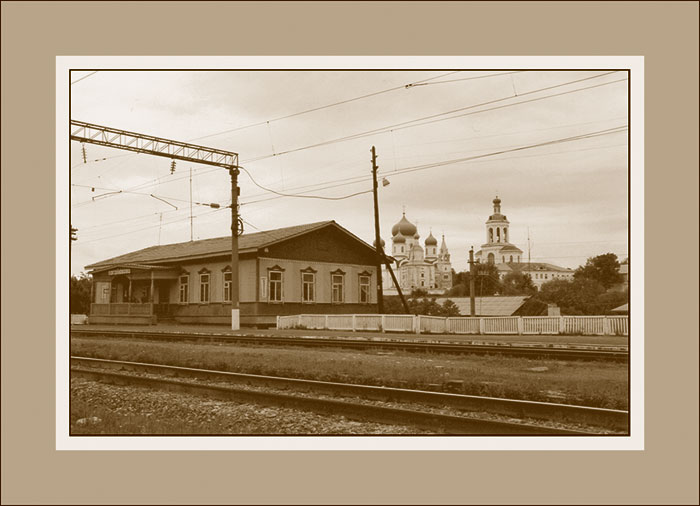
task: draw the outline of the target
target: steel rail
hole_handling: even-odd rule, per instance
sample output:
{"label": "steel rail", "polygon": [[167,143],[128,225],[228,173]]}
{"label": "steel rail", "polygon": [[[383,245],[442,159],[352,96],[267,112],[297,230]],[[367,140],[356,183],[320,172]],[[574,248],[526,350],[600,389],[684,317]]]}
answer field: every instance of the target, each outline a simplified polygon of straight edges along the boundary
{"label": "steel rail", "polygon": [[521,357],[540,357],[570,360],[595,360],[627,362],[629,357],[627,351],[604,349],[551,347],[504,344],[460,344],[411,341],[398,339],[394,340],[374,340],[354,338],[299,337],[244,334],[231,335],[184,332],[180,333],[116,330],[70,329],[70,335],[118,338],[131,338],[166,341],[194,341],[208,343],[231,343],[264,344],[315,347],[332,347],[354,349],[379,349],[452,354],[497,354]]}
{"label": "steel rail", "polygon": [[176,366],[135,362],[99,359],[84,357],[71,357],[71,364],[88,368],[99,368],[113,370],[127,370],[172,376],[224,381],[228,383],[261,386],[272,388],[327,394],[336,396],[343,395],[378,401],[412,403],[477,412],[485,412],[522,419],[536,419],[581,424],[609,429],[628,431],[629,415],[628,411],[543,402],[519,400],[417,390],[331,382],[272,376],[228,372]]}

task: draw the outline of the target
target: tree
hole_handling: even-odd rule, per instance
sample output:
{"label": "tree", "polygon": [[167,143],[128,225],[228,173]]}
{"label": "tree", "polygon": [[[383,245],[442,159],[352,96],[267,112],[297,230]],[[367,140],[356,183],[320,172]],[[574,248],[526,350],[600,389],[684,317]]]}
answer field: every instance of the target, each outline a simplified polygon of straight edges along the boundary
{"label": "tree", "polygon": [[416,298],[429,296],[427,290],[418,288],[414,288],[411,293],[410,298]]}
{"label": "tree", "polygon": [[546,303],[556,303],[561,309],[562,314],[569,315],[585,315],[602,314],[598,308],[598,298],[605,292],[605,288],[601,284],[594,280],[588,279],[576,279],[571,281],[567,280],[555,279],[542,285],[539,292],[535,297],[539,300]]}
{"label": "tree", "polygon": [[[434,298],[426,297],[421,298],[411,298],[407,299],[410,314],[433,316],[460,316],[460,311],[456,304],[452,301],[448,299],[443,304],[439,304]],[[398,296],[388,296],[384,298],[384,309],[387,314],[407,314]]]}
{"label": "tree", "polygon": [[578,267],[573,276],[577,279],[585,279],[597,281],[606,289],[623,281],[623,277],[619,272],[619,263],[616,255],[612,253],[600,255],[588,259],[585,265]]}
{"label": "tree", "polygon": [[524,273],[515,271],[505,275],[501,283],[502,285],[502,295],[529,295],[535,293],[537,290],[532,281],[531,277],[528,273]]}
{"label": "tree", "polygon": [[[475,296],[490,296],[498,293],[502,293],[503,288],[500,281],[497,267],[493,264],[489,263],[481,264],[474,264],[475,282]],[[472,273],[469,271],[463,271],[452,276],[454,281],[453,286],[447,293],[448,296],[459,297],[470,296],[470,281]]]}
{"label": "tree", "polygon": [[92,278],[82,272],[79,277],[74,276],[72,275],[70,279],[69,300],[70,314],[88,314],[90,309],[92,282]]}

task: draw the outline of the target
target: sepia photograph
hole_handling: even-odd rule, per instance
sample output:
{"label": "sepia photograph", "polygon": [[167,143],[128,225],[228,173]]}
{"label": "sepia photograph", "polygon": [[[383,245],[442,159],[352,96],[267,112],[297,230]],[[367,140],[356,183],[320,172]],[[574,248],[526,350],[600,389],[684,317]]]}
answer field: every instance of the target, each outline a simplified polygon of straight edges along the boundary
{"label": "sepia photograph", "polygon": [[69,136],[63,139],[69,159],[69,298],[70,313],[68,426],[70,438],[141,436],[378,437],[417,438],[544,436],[624,438],[630,436],[631,390],[631,247],[630,80],[642,78],[626,68],[443,67],[345,68],[341,58],[337,68],[113,68],[73,66],[56,79],[66,81]]}
{"label": "sepia photograph", "polygon": [[698,2],[462,1],[436,2],[20,2],[2,1],[2,487],[2,504],[698,504],[698,261],[698,6]]}

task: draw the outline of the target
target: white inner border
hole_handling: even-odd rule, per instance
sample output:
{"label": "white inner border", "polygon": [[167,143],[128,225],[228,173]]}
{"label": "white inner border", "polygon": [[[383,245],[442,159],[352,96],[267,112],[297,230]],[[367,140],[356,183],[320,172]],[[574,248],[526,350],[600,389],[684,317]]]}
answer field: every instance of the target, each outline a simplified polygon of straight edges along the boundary
{"label": "white inner border", "polygon": [[[640,56],[499,56],[480,57],[446,56],[318,56],[168,57],[140,56],[57,56],[56,61],[56,352],[56,450],[518,450],[644,450],[644,444],[644,180],[644,58]],[[528,69],[631,69],[631,137],[630,156],[631,162],[630,201],[631,207],[630,282],[635,290],[629,294],[633,317],[630,322],[631,348],[631,437],[481,437],[444,436],[434,437],[234,437],[69,437],[69,424],[69,234],[69,74],[70,68],[91,69],[270,69],[402,69]],[[99,118],[85,118],[99,122]]]}

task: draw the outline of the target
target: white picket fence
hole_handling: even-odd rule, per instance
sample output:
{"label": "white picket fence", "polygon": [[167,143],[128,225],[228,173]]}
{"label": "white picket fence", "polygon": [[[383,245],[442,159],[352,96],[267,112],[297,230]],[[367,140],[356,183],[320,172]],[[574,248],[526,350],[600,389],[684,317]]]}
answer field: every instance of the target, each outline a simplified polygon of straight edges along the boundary
{"label": "white picket fence", "polygon": [[422,334],[511,334],[526,335],[547,334],[600,335],[629,335],[629,325],[628,316],[543,316],[521,317],[506,316],[500,317],[445,317],[414,315],[344,314],[327,315],[315,314],[277,316],[277,329],[314,329],[385,332],[404,332]]}

